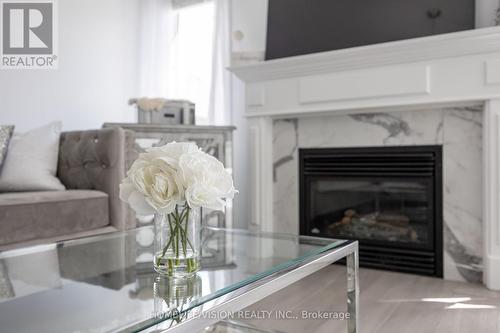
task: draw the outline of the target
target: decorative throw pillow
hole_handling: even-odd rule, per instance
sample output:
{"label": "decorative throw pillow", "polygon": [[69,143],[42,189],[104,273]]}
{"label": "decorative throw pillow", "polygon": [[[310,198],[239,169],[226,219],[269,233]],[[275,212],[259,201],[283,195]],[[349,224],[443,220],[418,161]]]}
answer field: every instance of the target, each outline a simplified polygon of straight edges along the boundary
{"label": "decorative throw pillow", "polygon": [[58,190],[66,189],[56,177],[59,147],[59,139],[62,126],[60,122],[55,122],[22,134],[14,134],[10,141],[9,147],[9,151],[6,157],[0,177],[0,192],[27,191]]}
{"label": "decorative throw pillow", "polygon": [[14,126],[12,126],[0,125],[0,171],[1,173],[3,163],[5,159],[7,153],[9,142],[11,138],[14,128]]}

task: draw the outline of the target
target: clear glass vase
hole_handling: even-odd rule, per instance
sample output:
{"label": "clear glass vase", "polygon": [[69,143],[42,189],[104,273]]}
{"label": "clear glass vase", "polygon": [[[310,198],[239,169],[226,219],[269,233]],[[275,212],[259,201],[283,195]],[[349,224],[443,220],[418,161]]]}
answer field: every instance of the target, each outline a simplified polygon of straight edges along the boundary
{"label": "clear glass vase", "polygon": [[201,219],[199,209],[192,209],[186,205],[177,205],[174,211],[169,214],[155,214],[155,222],[154,267],[155,271],[161,274],[176,278],[186,277],[194,275],[200,268],[201,242]]}

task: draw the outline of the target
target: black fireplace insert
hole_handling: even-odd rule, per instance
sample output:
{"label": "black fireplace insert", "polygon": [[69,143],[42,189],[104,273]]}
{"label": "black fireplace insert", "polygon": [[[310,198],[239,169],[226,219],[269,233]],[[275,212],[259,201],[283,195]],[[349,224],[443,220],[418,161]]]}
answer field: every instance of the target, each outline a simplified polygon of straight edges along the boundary
{"label": "black fireplace insert", "polygon": [[442,146],[398,146],[394,147],[331,148],[299,149],[300,189],[300,234],[305,235],[358,240],[360,245],[360,266],[442,277],[443,272],[442,253]]}

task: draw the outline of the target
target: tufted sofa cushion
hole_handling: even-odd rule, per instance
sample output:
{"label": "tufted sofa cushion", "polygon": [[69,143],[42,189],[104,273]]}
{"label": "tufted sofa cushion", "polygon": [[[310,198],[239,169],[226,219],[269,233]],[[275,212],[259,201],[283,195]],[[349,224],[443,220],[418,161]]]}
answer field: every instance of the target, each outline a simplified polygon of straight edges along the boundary
{"label": "tufted sofa cushion", "polygon": [[109,212],[110,224],[120,230],[135,227],[135,218],[128,207],[119,199],[119,184],[126,174],[126,168],[131,158],[127,154],[134,149],[128,146],[133,144],[133,134],[120,128],[116,127],[97,130],[66,132],[61,134],[58,168],[58,177],[67,189],[77,189],[96,190],[106,193],[109,199]]}
{"label": "tufted sofa cushion", "polygon": [[99,191],[83,190],[67,190],[65,191],[48,191],[26,192],[4,193],[0,194],[0,245],[3,245],[77,233],[83,231],[101,228],[109,225],[108,210],[108,194]]}

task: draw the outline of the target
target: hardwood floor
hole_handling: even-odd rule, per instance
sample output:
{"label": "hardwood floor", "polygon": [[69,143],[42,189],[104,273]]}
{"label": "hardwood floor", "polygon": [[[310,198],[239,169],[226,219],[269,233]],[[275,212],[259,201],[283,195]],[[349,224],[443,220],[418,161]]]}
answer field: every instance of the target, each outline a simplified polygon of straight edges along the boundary
{"label": "hardwood floor", "polygon": [[[465,283],[412,275],[367,269],[360,269],[360,332],[365,333],[447,332],[500,333],[500,292],[491,291],[480,285]],[[345,267],[332,265],[266,298],[247,309],[257,311],[272,311],[277,310],[290,311],[300,317],[301,311],[345,311],[345,286],[346,282]],[[326,320],[282,320],[270,315],[270,319],[261,319],[245,320],[244,322],[262,328],[286,332],[346,332],[346,321],[332,319]]]}

